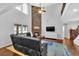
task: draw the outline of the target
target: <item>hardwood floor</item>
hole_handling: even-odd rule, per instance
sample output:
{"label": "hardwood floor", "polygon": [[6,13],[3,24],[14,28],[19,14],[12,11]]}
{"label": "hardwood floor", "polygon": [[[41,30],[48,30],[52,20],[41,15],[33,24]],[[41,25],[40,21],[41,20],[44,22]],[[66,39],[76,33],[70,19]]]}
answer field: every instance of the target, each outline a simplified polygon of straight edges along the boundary
{"label": "hardwood floor", "polygon": [[[47,41],[51,41],[64,44],[65,45],[66,45],[73,57],[74,56],[79,56],[79,46],[75,45],[73,41],[74,40],[68,39],[62,39],[64,40],[60,39],[58,40],[56,39],[47,39]],[[63,48],[64,48],[64,47],[63,46]]]}
{"label": "hardwood floor", "polygon": [[68,39],[64,39],[63,43],[65,44],[70,51],[73,57],[74,56],[79,56],[79,51],[78,50],[79,46],[76,46],[73,41],[73,40]]}
{"label": "hardwood floor", "polygon": [[[79,46],[78,46],[73,43],[73,40],[66,39],[62,40],[57,40],[47,39],[47,41],[51,41],[60,43],[65,44],[72,54],[72,56],[79,56]],[[0,56],[21,56],[13,52],[8,49],[4,48],[1,48],[0,51]]]}
{"label": "hardwood floor", "polygon": [[11,46],[5,48],[19,55],[20,56],[29,56],[17,50],[11,45]]}
{"label": "hardwood floor", "polygon": [[0,51],[0,56],[18,56],[20,55],[16,54],[13,52],[5,48],[1,48]]}

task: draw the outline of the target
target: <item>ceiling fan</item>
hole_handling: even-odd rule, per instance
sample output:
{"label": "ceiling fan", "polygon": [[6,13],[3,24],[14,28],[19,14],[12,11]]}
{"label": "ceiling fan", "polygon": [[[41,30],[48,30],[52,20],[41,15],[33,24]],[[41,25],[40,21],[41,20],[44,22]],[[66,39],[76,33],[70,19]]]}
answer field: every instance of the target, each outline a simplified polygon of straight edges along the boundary
{"label": "ceiling fan", "polygon": [[44,6],[42,6],[41,2],[40,5],[40,10],[39,8],[38,13],[43,14],[41,13],[46,12],[44,8]]}
{"label": "ceiling fan", "polygon": [[42,6],[41,2],[38,7],[36,6],[32,6],[32,12],[35,13],[41,14],[45,12],[46,12],[44,6]]}

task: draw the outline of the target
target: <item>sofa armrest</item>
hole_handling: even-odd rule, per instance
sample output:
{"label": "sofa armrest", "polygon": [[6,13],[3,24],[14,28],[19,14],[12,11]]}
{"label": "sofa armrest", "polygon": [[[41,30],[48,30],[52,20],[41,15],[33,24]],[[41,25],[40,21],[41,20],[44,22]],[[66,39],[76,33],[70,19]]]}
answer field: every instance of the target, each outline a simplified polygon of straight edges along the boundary
{"label": "sofa armrest", "polygon": [[40,49],[41,55],[43,56],[47,56],[47,41],[41,40]]}

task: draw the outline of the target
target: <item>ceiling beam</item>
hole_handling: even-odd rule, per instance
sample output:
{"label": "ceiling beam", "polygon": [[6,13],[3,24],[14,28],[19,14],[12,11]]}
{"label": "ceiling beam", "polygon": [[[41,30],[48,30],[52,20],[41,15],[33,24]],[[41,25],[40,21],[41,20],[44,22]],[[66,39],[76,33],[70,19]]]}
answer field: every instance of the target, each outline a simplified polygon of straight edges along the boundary
{"label": "ceiling beam", "polygon": [[61,11],[61,15],[62,15],[66,5],[66,3],[63,3],[63,5]]}
{"label": "ceiling beam", "polygon": [[70,3],[66,3],[65,7],[62,14],[61,18],[63,18],[69,7]]}

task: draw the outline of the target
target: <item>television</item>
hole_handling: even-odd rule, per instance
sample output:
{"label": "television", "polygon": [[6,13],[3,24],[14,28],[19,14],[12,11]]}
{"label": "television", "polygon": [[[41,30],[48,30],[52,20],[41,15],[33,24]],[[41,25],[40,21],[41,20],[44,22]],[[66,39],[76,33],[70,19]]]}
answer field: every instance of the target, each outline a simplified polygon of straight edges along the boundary
{"label": "television", "polygon": [[46,26],[46,31],[51,32],[55,32],[55,27],[53,26],[48,26],[47,28]]}

